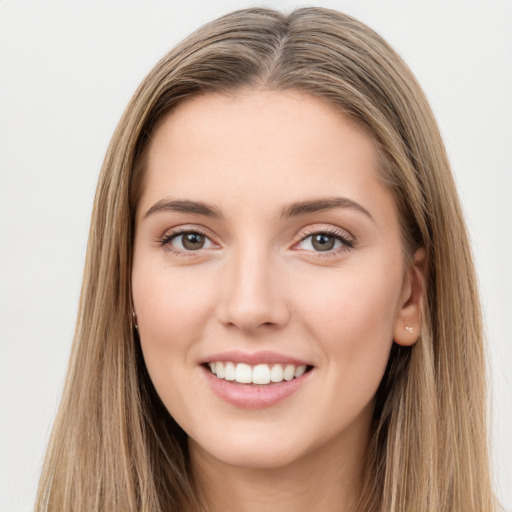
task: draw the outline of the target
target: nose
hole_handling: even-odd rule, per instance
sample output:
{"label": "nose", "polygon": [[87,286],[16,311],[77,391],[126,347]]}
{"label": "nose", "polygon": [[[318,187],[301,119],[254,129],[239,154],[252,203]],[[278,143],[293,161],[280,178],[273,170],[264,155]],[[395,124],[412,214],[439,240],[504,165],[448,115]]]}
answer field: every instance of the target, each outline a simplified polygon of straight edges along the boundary
{"label": "nose", "polygon": [[273,265],[271,256],[261,251],[247,250],[235,256],[230,261],[226,261],[226,269],[222,285],[222,296],[218,304],[218,318],[225,326],[233,326],[247,333],[258,331],[265,328],[281,328],[289,321],[289,310],[286,298],[286,285],[284,277],[275,263]]}

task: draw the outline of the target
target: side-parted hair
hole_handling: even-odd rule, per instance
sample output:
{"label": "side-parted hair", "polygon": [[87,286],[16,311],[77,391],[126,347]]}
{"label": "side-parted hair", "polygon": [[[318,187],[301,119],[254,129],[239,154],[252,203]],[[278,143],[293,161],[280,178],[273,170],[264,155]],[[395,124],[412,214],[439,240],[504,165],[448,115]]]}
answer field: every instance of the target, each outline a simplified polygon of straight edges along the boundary
{"label": "side-parted hair", "polygon": [[301,8],[288,15],[258,8],[236,11],[202,27],[166,55],[148,75],[133,96],[115,132],[104,161],[95,198],[77,325],[64,392],[49,444],[36,505],[36,512],[114,512],[203,510],[189,467],[186,436],[161,403],[149,378],[132,320],[131,273],[135,212],[142,185],[147,143],[157,124],[181,101],[208,92],[235,92],[241,89],[297,90],[322,98],[363,129],[372,138],[380,154],[382,181],[390,188],[399,210],[405,259],[410,262],[415,249],[424,246],[427,256],[427,285],[421,335],[414,347],[393,346],[386,372],[378,390],[360,512],[479,512],[495,510],[488,456],[484,349],[481,315],[473,263],[463,216],[444,147],[436,122],[423,92],[406,64],[376,32],[349,16],[323,8]]}

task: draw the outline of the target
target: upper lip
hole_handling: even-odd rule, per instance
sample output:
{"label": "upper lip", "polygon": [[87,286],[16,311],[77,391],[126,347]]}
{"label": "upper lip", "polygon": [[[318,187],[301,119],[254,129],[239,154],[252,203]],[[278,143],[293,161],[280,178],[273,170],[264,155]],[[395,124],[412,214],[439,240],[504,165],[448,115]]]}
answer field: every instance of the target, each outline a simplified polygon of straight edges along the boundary
{"label": "upper lip", "polygon": [[212,354],[200,361],[200,364],[204,364],[218,361],[238,363],[244,363],[252,366],[259,364],[291,364],[297,366],[305,365],[312,366],[309,362],[287,355],[271,351],[262,351],[251,353],[236,350],[234,351],[230,351],[220,352]]}

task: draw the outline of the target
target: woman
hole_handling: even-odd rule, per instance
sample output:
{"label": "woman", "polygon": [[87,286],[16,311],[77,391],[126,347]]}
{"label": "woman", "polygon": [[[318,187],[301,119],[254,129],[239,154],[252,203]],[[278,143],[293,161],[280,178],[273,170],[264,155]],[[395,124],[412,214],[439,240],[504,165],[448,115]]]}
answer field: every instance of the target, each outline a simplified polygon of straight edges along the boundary
{"label": "woman", "polygon": [[37,510],[293,510],[472,511],[493,510],[485,430],[485,386],[481,320],[473,268],[465,227],[442,141],[424,95],[406,65],[378,35],[350,17],[329,10],[309,8],[285,16],[263,8],[235,12],[200,29],[162,59],[139,87],[117,128],[104,163],[95,202],[77,330],[66,386],[41,479]]}

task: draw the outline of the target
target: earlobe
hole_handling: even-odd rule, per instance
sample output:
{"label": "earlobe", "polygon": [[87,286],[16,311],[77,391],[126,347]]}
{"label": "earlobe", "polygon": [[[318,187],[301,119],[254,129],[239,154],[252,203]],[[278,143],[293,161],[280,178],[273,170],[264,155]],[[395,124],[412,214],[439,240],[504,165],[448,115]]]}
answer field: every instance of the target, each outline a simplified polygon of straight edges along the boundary
{"label": "earlobe", "polygon": [[423,303],[426,290],[426,250],[421,246],[415,253],[410,266],[404,278],[402,293],[394,329],[394,341],[398,344],[404,346],[410,346],[417,342],[421,329]]}

